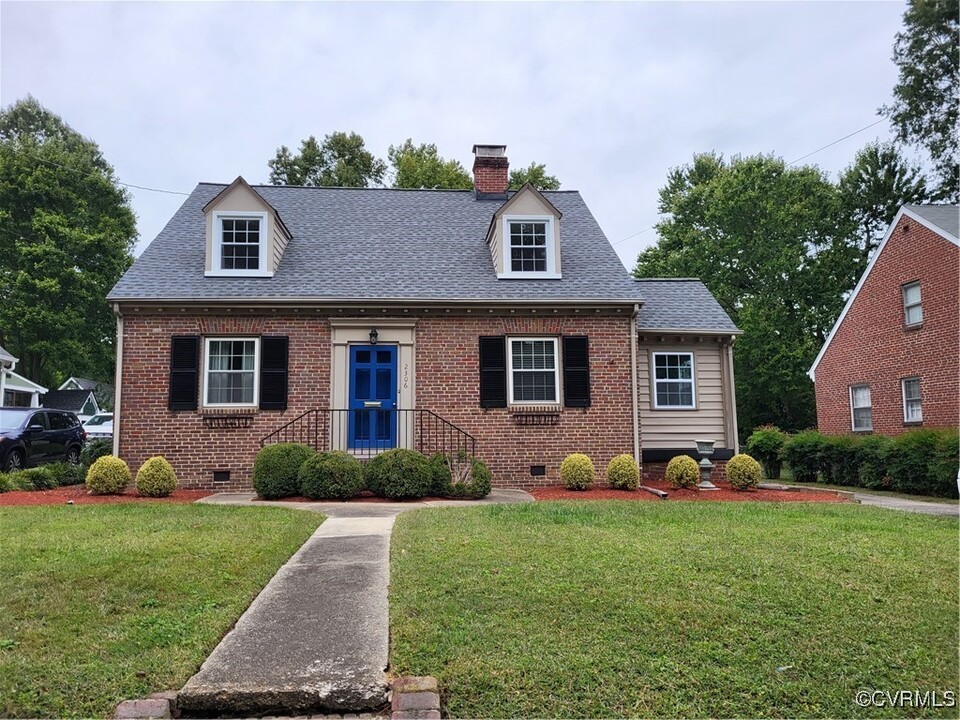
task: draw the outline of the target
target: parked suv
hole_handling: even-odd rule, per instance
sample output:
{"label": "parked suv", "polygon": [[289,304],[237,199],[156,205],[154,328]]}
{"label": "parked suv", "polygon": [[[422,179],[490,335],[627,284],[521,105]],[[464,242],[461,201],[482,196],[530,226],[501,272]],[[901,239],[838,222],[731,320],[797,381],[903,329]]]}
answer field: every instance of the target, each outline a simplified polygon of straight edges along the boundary
{"label": "parked suv", "polygon": [[79,462],[80,452],[86,440],[86,434],[77,416],[71,412],[45,408],[29,408],[1,407],[0,412],[0,469],[7,472],[47,463],[66,461],[72,463]]}

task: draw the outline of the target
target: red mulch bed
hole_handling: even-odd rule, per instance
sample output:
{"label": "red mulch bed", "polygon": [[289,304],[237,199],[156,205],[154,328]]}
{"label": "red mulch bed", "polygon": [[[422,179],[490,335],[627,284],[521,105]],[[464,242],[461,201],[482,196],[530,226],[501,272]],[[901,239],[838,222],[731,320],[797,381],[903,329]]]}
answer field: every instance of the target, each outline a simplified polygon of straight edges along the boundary
{"label": "red mulch bed", "polygon": [[[845,499],[832,492],[822,491],[810,492],[755,489],[744,491],[735,491],[731,489],[729,483],[723,482],[714,483],[721,489],[713,491],[704,491],[689,489],[672,489],[665,480],[646,480],[644,485],[668,492],[669,500],[694,501],[725,501],[796,502],[845,502]],[[559,486],[533,489],[529,492],[539,501],[552,500],[654,500],[660,500],[654,494],[641,490],[632,492],[599,487],[585,491],[572,491]]]}
{"label": "red mulch bed", "polygon": [[90,495],[83,484],[42,491],[13,491],[0,494],[0,506],[51,505],[67,504],[70,500],[75,504],[109,504],[173,502],[178,503],[190,503],[213,494],[211,491],[177,489],[170,496],[162,498],[153,498],[140,495],[134,488],[120,495]]}

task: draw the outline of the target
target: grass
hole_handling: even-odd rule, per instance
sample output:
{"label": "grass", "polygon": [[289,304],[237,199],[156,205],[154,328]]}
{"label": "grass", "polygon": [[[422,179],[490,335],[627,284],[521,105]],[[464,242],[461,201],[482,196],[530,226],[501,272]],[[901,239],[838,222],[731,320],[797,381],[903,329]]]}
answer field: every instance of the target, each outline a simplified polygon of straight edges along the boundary
{"label": "grass", "polygon": [[153,504],[0,508],[0,690],[0,717],[108,717],[119,701],[167,689],[180,689],[279,567],[306,540],[323,519],[322,515],[271,508],[234,508],[197,505]]}
{"label": "grass", "polygon": [[858,689],[958,690],[958,520],[842,505],[742,503],[632,503],[611,501],[531,504],[417,511],[399,516],[392,541],[391,592],[391,667],[400,674],[437,675],[450,717],[803,717],[956,716],[956,709],[860,709],[853,701]]}

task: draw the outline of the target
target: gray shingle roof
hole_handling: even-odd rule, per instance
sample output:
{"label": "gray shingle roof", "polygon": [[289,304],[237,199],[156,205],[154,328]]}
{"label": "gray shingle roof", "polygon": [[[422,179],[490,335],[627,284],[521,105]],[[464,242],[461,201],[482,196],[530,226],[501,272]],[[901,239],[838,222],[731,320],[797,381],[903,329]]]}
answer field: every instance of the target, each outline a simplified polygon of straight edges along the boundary
{"label": "gray shingle roof", "polygon": [[43,407],[71,411],[76,413],[82,410],[87,400],[91,394],[91,390],[52,390],[43,395]]}
{"label": "gray shingle roof", "polygon": [[199,184],[175,215],[112,290],[108,300],[259,300],[281,299],[521,301],[575,300],[636,302],[642,300],[641,288],[629,276],[578,192],[560,191],[543,193],[562,213],[561,227],[562,280],[498,280],[484,239],[499,202],[476,201],[473,191],[448,191],[254,186],[277,211],[293,235],[273,278],[204,277],[205,223],[201,208],[226,186],[205,183]]}
{"label": "gray shingle roof", "polygon": [[705,330],[735,333],[739,332],[736,326],[704,284],[699,279],[638,279],[638,283],[645,301],[637,319],[638,330]]}
{"label": "gray shingle roof", "polygon": [[904,206],[909,211],[923,218],[955,238],[960,238],[960,205],[917,205],[909,204]]}

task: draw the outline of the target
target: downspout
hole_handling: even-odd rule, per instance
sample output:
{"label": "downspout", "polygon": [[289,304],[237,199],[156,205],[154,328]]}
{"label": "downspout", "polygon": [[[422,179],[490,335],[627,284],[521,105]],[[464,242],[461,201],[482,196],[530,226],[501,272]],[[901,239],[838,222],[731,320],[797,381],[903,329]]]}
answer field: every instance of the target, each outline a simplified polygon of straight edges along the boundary
{"label": "downspout", "polygon": [[636,463],[639,467],[641,460],[640,445],[640,433],[638,409],[638,384],[637,361],[637,330],[636,323],[640,308],[640,304],[635,302],[630,324],[631,370],[632,382],[632,412],[633,434],[633,452]]}
{"label": "downspout", "polygon": [[733,353],[733,347],[736,337],[731,335],[729,342],[726,347],[725,359],[727,366],[727,374],[729,381],[728,395],[731,412],[734,452],[740,453],[739,442],[739,437],[737,413],[735,381],[734,376]]}
{"label": "downspout", "polygon": [[119,305],[114,305],[114,310],[117,320],[116,366],[115,371],[114,397],[113,420],[113,444],[112,453],[115,457],[119,457],[120,434],[120,425],[121,419],[120,415],[122,384],[123,346],[123,317],[120,312]]}

